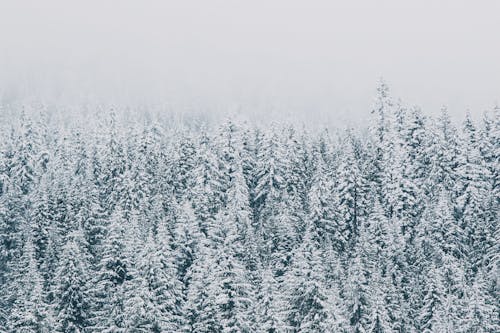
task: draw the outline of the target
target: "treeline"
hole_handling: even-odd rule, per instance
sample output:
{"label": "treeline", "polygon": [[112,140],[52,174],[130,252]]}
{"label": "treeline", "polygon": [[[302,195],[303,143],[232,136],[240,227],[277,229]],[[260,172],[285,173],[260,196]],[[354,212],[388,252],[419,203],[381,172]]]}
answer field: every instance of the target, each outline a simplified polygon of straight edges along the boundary
{"label": "treeline", "polygon": [[33,115],[23,113],[2,126],[0,147],[0,332],[472,332],[499,332],[498,276],[500,235],[498,224],[499,190],[500,108],[487,112],[476,124],[469,115],[456,127],[444,109],[439,117],[428,118],[419,110],[394,103],[384,83],[380,87],[369,130],[317,131],[286,124],[258,126],[230,118],[218,126],[175,126],[159,121],[126,122],[111,111],[84,125],[49,121],[47,114]]}

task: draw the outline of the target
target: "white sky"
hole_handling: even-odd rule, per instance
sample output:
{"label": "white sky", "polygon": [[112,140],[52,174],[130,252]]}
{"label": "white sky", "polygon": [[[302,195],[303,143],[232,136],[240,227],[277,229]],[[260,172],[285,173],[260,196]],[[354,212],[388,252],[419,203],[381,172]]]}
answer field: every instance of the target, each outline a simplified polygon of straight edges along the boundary
{"label": "white sky", "polygon": [[77,103],[81,100],[92,99],[121,103],[169,102],[184,105],[261,107],[267,105],[280,109],[300,110],[310,115],[317,111],[332,114],[341,119],[359,119],[366,116],[373,100],[377,79],[383,76],[396,96],[408,103],[421,105],[427,113],[437,112],[442,104],[448,104],[452,114],[463,115],[467,108],[477,115],[500,100],[500,0],[352,0],[336,1],[302,0],[206,0],[202,1],[102,0],[72,0],[50,1],[0,0],[0,92],[5,98],[36,97]]}

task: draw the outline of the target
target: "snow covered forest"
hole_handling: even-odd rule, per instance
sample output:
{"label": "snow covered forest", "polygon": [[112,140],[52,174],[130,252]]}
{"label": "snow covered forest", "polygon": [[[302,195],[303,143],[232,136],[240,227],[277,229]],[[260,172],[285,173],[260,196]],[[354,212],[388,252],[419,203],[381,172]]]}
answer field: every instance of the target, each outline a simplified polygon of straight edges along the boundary
{"label": "snow covered forest", "polygon": [[454,123],[444,107],[440,116],[430,117],[418,108],[394,102],[385,84],[380,85],[369,123],[359,128],[318,130],[289,123],[258,124],[230,116],[223,121],[200,121],[170,122],[168,117],[151,116],[129,121],[118,111],[103,112],[82,123],[58,120],[48,112],[19,112],[0,125],[0,332],[472,332],[499,332],[499,190],[500,108],[494,108],[475,119],[469,115]]}

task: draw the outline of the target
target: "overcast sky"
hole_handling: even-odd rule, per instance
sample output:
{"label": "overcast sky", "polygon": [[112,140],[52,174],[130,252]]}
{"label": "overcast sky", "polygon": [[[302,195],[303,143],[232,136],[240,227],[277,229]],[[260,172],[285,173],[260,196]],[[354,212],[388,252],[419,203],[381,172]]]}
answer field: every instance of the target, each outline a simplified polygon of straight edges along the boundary
{"label": "overcast sky", "polygon": [[382,76],[389,83],[394,95],[408,103],[421,105],[427,113],[437,112],[442,104],[448,105],[453,114],[463,115],[468,108],[477,115],[500,100],[500,0],[367,0],[321,1],[265,0],[141,1],[77,0],[46,1],[0,0],[0,92],[5,98],[36,97],[74,103],[92,99],[126,104],[167,102],[182,105],[261,107],[265,105],[278,109],[296,109],[308,114],[319,111],[333,114],[342,119],[355,119],[364,117],[372,104],[377,80]]}

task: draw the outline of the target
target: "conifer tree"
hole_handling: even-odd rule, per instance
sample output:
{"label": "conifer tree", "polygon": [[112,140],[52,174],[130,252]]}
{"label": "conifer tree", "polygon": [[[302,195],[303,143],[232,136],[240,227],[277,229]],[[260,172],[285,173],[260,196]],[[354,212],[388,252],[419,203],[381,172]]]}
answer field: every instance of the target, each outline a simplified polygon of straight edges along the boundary
{"label": "conifer tree", "polygon": [[[355,153],[354,140],[350,132],[345,140],[345,150],[340,158],[340,162],[336,173],[334,190],[336,194],[337,208],[339,212],[338,217],[338,222],[340,225],[336,229],[338,232],[344,229],[349,232],[344,235],[339,235],[338,240],[349,241],[349,246],[352,247],[356,238],[359,234],[359,224],[363,217],[367,214],[368,208],[367,182],[362,172],[357,158]],[[324,171],[319,172],[324,173]]]}
{"label": "conifer tree", "polygon": [[133,211],[132,219],[126,234],[126,252],[129,259],[129,267],[128,271],[129,277],[124,283],[124,303],[123,301],[124,326],[126,331],[135,332],[147,331],[148,332],[161,332],[163,318],[159,307],[153,300],[153,295],[149,279],[150,270],[154,268],[151,264],[153,249],[151,243],[145,244],[141,236],[137,214]]}
{"label": "conifer tree", "polygon": [[256,328],[258,332],[267,333],[274,333],[286,330],[285,329],[285,325],[282,319],[283,315],[279,312],[286,308],[284,302],[278,291],[279,286],[277,281],[274,277],[272,270],[268,269],[262,269],[260,280],[259,289],[256,296]]}
{"label": "conifer tree", "polygon": [[422,306],[418,320],[417,328],[423,332],[433,332],[440,319],[440,309],[442,305],[443,291],[439,274],[436,267],[432,267],[427,275],[424,287],[425,287],[425,293],[422,302]]}
{"label": "conifer tree", "polygon": [[160,313],[161,321],[160,327],[164,330],[171,331],[179,330],[184,323],[184,319],[182,316],[182,307],[184,302],[183,283],[177,277],[177,269],[172,247],[173,239],[172,235],[167,226],[167,221],[163,220],[158,224],[158,230],[155,237],[150,235],[147,241],[146,255],[143,270],[152,294],[151,297],[154,305]]}
{"label": "conifer tree", "polygon": [[221,208],[224,200],[222,191],[223,187],[223,182],[220,167],[220,161],[213,148],[210,139],[206,133],[202,133],[200,137],[200,145],[197,165],[194,171],[195,183],[193,191],[193,206],[196,215],[200,222],[201,231],[206,235],[208,226],[215,218],[218,212]]}
{"label": "conifer tree", "polygon": [[130,278],[130,263],[127,257],[125,237],[123,213],[118,209],[113,214],[106,229],[106,237],[103,242],[101,258],[97,266],[97,271],[93,278],[91,291],[92,301],[91,326],[96,330],[101,330],[105,332],[117,332],[124,329],[124,317],[123,313],[124,305],[124,284],[126,280]]}
{"label": "conifer tree", "polygon": [[293,260],[293,264],[285,279],[284,285],[286,289],[284,290],[286,302],[286,307],[284,320],[287,324],[288,330],[300,332],[325,332],[341,330],[344,321],[343,314],[339,308],[339,304],[338,293],[334,290],[326,287],[325,275],[323,270],[322,261],[322,252],[315,239],[317,239],[314,234],[318,232],[311,223],[304,238],[302,246],[295,253]]}
{"label": "conifer tree", "polygon": [[313,184],[308,194],[309,222],[313,224],[315,232],[312,236],[319,237],[318,242],[328,242],[333,245],[338,252],[341,253],[346,250],[347,244],[349,240],[349,232],[350,230],[348,222],[341,216],[334,211],[338,208],[334,204],[341,205],[334,201],[333,184],[328,175],[326,167],[319,158],[313,178]]}
{"label": "conifer tree", "polygon": [[85,256],[82,249],[84,240],[80,229],[68,236],[68,240],[63,249],[59,266],[55,276],[55,316],[57,324],[56,329],[57,332],[84,332],[89,325],[90,301],[88,290],[88,267]]}
{"label": "conifer tree", "polygon": [[52,328],[53,321],[52,320],[51,310],[47,303],[46,297],[43,287],[43,278],[40,274],[35,256],[35,248],[30,236],[25,241],[22,257],[20,258],[12,276],[15,280],[17,284],[10,287],[15,288],[15,296],[8,320],[9,324],[8,330],[11,332],[37,332],[35,333],[49,332]]}
{"label": "conifer tree", "polygon": [[492,300],[485,292],[484,277],[480,272],[475,278],[471,286],[465,290],[466,314],[465,319],[460,329],[467,333],[472,332],[497,332],[500,326],[498,318],[498,304],[494,297]]}
{"label": "conifer tree", "polygon": [[252,307],[254,295],[253,288],[248,278],[245,267],[241,262],[237,255],[241,243],[238,238],[236,226],[233,219],[235,215],[224,213],[218,217],[217,222],[218,227],[214,232],[213,239],[218,239],[213,252],[214,258],[214,278],[209,286],[215,301],[217,312],[216,317],[218,321],[222,326],[222,331],[229,332],[248,332],[253,330],[253,318]]}

